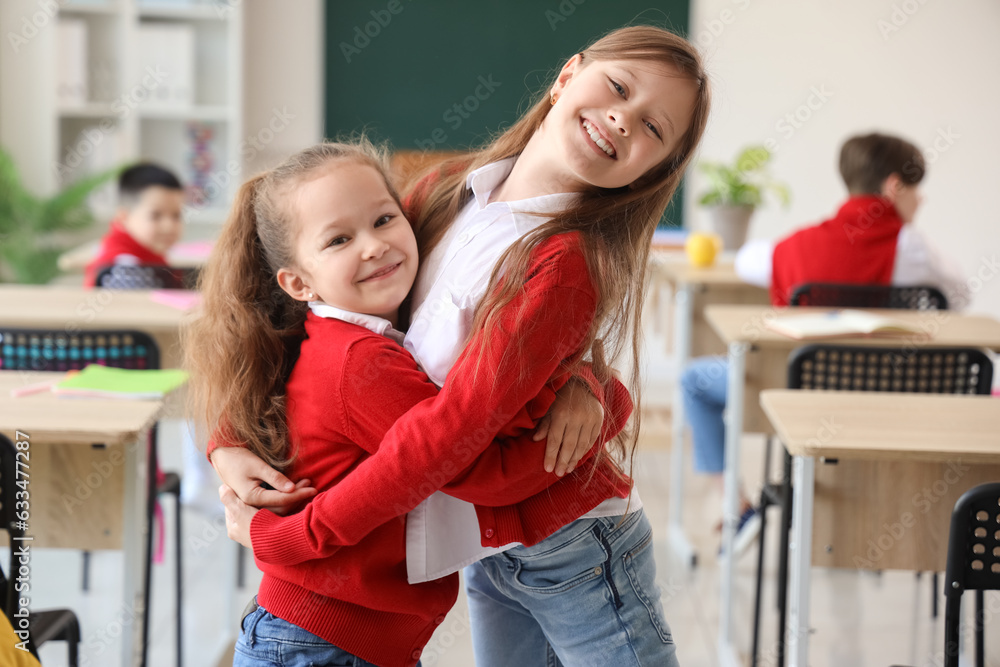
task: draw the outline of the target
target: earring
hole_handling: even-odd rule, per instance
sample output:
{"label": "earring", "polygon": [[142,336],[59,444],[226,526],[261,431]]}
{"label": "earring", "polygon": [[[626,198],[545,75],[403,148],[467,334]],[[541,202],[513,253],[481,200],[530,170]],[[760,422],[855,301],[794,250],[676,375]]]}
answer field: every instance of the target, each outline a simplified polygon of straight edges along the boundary
{"label": "earring", "polygon": [[314,295],[311,291],[308,295],[308,297],[310,300],[314,299]]}
{"label": "earring", "polygon": [[557,96],[555,93],[551,93],[550,96],[550,104],[553,105],[555,104],[557,100]]}

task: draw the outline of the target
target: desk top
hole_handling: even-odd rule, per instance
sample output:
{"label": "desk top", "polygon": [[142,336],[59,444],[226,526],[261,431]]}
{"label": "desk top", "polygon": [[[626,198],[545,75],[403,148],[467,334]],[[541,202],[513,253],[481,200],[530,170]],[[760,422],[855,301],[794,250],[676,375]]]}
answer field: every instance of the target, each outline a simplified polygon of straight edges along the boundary
{"label": "desk top", "polygon": [[742,286],[757,289],[764,289],[750,285],[737,276],[732,257],[720,257],[711,267],[699,268],[691,265],[685,254],[676,252],[655,250],[650,255],[651,268],[659,273],[672,283],[677,284],[702,284],[709,285]]}
{"label": "desk top", "polygon": [[782,441],[792,455],[867,460],[893,460],[1000,464],[1000,399],[989,396],[915,394],[882,392],[816,391],[772,389],[761,392],[761,405]]}
{"label": "desk top", "polygon": [[0,371],[0,432],[13,440],[17,431],[29,434],[31,443],[82,444],[104,443],[108,445],[127,444],[134,440],[142,430],[150,426],[156,419],[163,405],[161,400],[80,399],[60,397],[50,392],[43,392],[16,398],[11,396],[11,390],[25,385],[60,378],[63,373]]}
{"label": "desk top", "polygon": [[[213,241],[183,241],[174,245],[167,253],[167,261],[170,266],[178,268],[202,268],[206,263],[212,247]],[[95,240],[85,243],[62,254],[58,259],[58,266],[62,271],[70,273],[83,271],[91,260],[97,255],[101,241]]]}
{"label": "desk top", "polygon": [[[784,348],[790,350],[803,345],[825,341],[819,340],[797,340],[767,329],[768,322],[784,314],[804,314],[812,312],[828,312],[839,309],[802,307],[786,308],[746,305],[708,305],[705,310],[706,319],[724,343],[745,342],[761,347]],[[963,315],[953,311],[927,311],[866,309],[866,311],[910,324],[930,333],[932,338],[918,341],[921,346],[957,346],[980,347],[1000,350],[1000,322],[988,316]],[[826,341],[834,344],[897,347],[915,343],[912,336],[888,337],[860,337],[840,337]]]}
{"label": "desk top", "polygon": [[185,311],[155,302],[150,297],[150,292],[142,290],[123,290],[85,289],[81,287],[13,285],[0,285],[0,326],[27,328],[49,328],[69,331],[95,329],[139,329],[154,335],[161,334],[176,335],[189,315]]}

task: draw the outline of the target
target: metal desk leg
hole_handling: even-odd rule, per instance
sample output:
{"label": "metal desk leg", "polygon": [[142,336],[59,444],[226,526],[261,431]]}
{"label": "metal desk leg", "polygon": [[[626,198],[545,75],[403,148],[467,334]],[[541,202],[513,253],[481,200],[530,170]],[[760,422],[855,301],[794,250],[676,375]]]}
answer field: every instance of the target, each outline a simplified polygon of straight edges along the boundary
{"label": "metal desk leg", "polygon": [[720,655],[724,647],[728,652],[732,642],[732,616],[734,564],[732,556],[735,531],[739,516],[739,486],[740,444],[743,428],[743,413],[746,355],[751,346],[743,341],[729,344],[727,389],[725,417],[725,464],[724,479],[722,556],[720,562],[722,579],[721,584],[720,628],[719,636]]}
{"label": "metal desk leg", "polygon": [[671,418],[671,462],[668,529],[668,543],[672,551],[681,562],[694,567],[696,560],[696,552],[684,533],[683,526],[683,495],[685,466],[684,455],[684,441],[685,421],[683,409],[683,391],[680,380],[690,356],[693,313],[693,291],[690,285],[681,284],[677,286],[674,297],[674,331],[675,387]]}
{"label": "metal desk leg", "polygon": [[793,464],[793,497],[792,538],[789,545],[790,559],[790,590],[787,635],[789,667],[807,667],[810,626],[809,614],[812,532],[815,468],[815,458],[795,456]]}
{"label": "metal desk leg", "polygon": [[139,434],[137,441],[125,446],[125,465],[123,523],[124,596],[125,606],[123,618],[121,666],[132,667],[141,664],[143,656],[142,634],[146,610],[144,606],[144,587],[147,541],[147,535],[150,529],[146,516],[146,512],[149,493],[149,456],[146,431]]}

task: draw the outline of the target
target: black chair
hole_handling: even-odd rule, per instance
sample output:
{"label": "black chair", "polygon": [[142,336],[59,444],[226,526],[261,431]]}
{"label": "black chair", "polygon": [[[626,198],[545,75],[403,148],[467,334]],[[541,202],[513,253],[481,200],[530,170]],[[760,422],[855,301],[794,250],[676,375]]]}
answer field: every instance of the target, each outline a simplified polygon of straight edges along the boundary
{"label": "black chair", "polygon": [[948,310],[948,302],[945,296],[938,288],[930,286],[902,286],[826,283],[806,283],[796,287],[789,301],[789,306],[808,306],[854,308],[877,308],[923,310]]}
{"label": "black chair", "polygon": [[[119,368],[136,369],[159,369],[160,355],[156,342],[147,333],[131,330],[98,330],[69,333],[65,331],[5,328],[0,325],[0,370],[57,371],[79,370],[93,363]],[[182,581],[182,515],[180,499],[181,479],[177,473],[165,472],[157,485],[159,469],[157,461],[157,430],[155,424],[149,434],[149,478],[152,485],[146,508],[148,525],[153,526],[156,498],[160,494],[171,494],[175,500],[175,561],[176,629],[177,665],[182,665]],[[147,560],[144,573],[145,583],[144,603],[146,611],[150,610],[152,559],[152,537],[154,532],[151,528],[146,535]],[[89,590],[90,553],[83,551],[83,590]],[[148,613],[144,615],[143,640],[143,665],[146,661],[149,618]]]}
{"label": "black chair", "polygon": [[[823,344],[814,344],[795,349],[789,360],[787,387],[791,389],[990,395],[992,383],[992,360],[981,350],[969,348],[911,348],[859,347]],[[777,585],[779,624],[777,665],[784,665],[784,633],[787,607],[788,550],[792,500],[791,472],[792,460],[786,449],[781,483],[766,483],[761,496],[761,527],[756,578],[754,633],[751,664],[756,666],[758,660],[762,591],[762,582],[767,505],[781,506],[781,531]],[[770,450],[766,452],[765,471],[769,470]]]}
{"label": "black chair", "polygon": [[[0,527],[8,531],[10,554],[9,571],[13,574],[19,566],[17,547],[26,543],[21,541],[25,535],[24,524],[18,520],[16,510],[17,494],[21,488],[17,486],[17,451],[15,443],[0,433]],[[28,649],[38,659],[37,648],[49,641],[66,641],[68,649],[68,664],[72,667],[78,667],[78,652],[81,633],[77,616],[71,609],[53,609],[29,612],[28,627],[29,634]],[[0,594],[2,601],[2,611],[15,629],[20,629],[19,618],[15,617],[19,597],[12,582],[6,578],[0,566]]]}
{"label": "black chair", "polygon": [[112,289],[134,290],[147,289],[195,289],[198,270],[189,268],[180,268],[158,265],[118,265],[106,266],[99,268],[95,282],[97,287]]}
{"label": "black chair", "polygon": [[951,520],[945,580],[945,667],[959,667],[958,655],[961,601],[963,593],[967,590],[976,591],[976,606],[975,627],[977,667],[983,667],[985,660],[984,623],[984,590],[1000,590],[1000,482],[980,485],[964,493],[956,503]]}

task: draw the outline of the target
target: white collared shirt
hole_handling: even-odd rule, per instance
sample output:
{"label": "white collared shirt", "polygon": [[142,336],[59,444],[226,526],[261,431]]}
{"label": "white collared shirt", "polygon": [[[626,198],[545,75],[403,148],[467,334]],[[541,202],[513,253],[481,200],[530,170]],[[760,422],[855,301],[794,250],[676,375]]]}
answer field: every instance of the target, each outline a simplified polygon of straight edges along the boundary
{"label": "white collared shirt", "polygon": [[374,315],[353,312],[330,305],[322,301],[309,301],[308,305],[311,312],[320,317],[332,319],[337,319],[361,326],[375,333],[387,337],[402,346],[404,339],[404,334],[393,327],[392,323],[388,320]]}
{"label": "white collared shirt", "polygon": [[[569,193],[546,195],[518,201],[489,202],[491,194],[510,174],[516,158],[509,158],[477,169],[469,174],[466,185],[474,194],[437,246],[422,263],[412,295],[413,313],[404,344],[434,383],[441,386],[468,340],[476,307],[485,294],[495,264],[510,245],[572,204],[577,195]],[[513,544],[498,548],[481,547],[478,519],[473,505],[437,492],[408,514],[407,521],[407,566],[409,583],[418,583],[445,576],[485,557],[517,545]],[[610,498],[582,518],[619,515],[642,508],[634,488],[631,499]]]}

